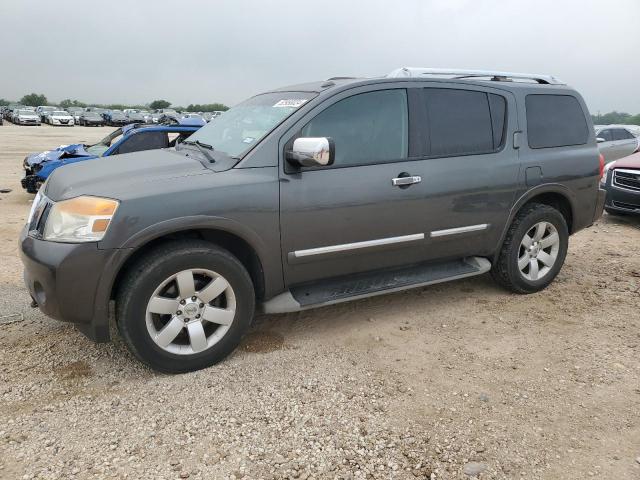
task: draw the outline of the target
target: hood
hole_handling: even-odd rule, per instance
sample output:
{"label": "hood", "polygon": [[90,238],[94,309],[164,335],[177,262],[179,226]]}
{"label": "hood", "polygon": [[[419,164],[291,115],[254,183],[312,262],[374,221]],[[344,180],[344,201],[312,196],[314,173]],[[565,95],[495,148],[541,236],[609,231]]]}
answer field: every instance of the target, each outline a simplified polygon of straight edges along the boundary
{"label": "hood", "polygon": [[615,168],[613,169],[621,168],[636,169],[640,169],[640,153],[636,153],[618,160],[616,160],[610,168]]}
{"label": "hood", "polygon": [[93,195],[121,199],[128,196],[135,196],[137,191],[144,188],[144,184],[158,184],[155,188],[162,189],[161,182],[170,181],[174,182],[181,178],[212,172],[199,161],[170,150],[150,150],[134,153],[98,158],[92,161],[75,163],[55,170],[48,180],[45,195],[55,201],[75,197],[81,195]]}
{"label": "hood", "polygon": [[69,145],[64,145],[60,146],[54,150],[41,152],[28,155],[26,161],[27,165],[32,166],[38,164],[71,156],[77,157],[80,156],[93,156],[85,150],[83,144],[73,144]]}

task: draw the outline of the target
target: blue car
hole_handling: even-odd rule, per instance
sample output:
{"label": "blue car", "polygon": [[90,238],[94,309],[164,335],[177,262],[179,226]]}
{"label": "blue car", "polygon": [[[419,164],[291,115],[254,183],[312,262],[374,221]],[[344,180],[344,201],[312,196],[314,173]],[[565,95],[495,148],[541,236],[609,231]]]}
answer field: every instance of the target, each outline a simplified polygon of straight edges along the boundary
{"label": "blue car", "polygon": [[26,157],[23,162],[25,176],[21,181],[22,187],[29,193],[36,193],[47,178],[54,170],[65,165],[107,156],[140,151],[173,147],[176,143],[185,139],[206,123],[202,120],[192,119],[183,119],[170,124],[159,124],[155,125],[135,124],[126,125],[109,134],[99,142],[93,145],[77,144],[60,146],[54,150],[31,154]]}

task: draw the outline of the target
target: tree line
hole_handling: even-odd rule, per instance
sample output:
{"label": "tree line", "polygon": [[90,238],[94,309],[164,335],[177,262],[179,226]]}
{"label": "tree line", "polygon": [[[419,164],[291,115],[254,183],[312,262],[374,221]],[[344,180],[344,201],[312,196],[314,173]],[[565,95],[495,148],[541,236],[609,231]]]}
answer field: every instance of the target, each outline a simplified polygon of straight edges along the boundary
{"label": "tree line", "polygon": [[[198,112],[199,111],[205,112],[209,111],[226,111],[229,107],[221,103],[199,104],[191,104],[186,107],[180,106],[172,106],[171,102],[161,99],[155,100],[147,104],[120,104],[116,103],[112,104],[97,104],[93,103],[89,104],[75,99],[65,99],[57,104],[64,109],[71,107],[84,107],[91,106],[109,109],[148,109],[153,110],[171,108],[180,111]],[[44,94],[31,93],[22,97],[18,102],[15,102],[0,98],[0,106],[6,106],[13,103],[18,103],[22,105],[35,107],[42,105],[48,105],[49,101]]]}

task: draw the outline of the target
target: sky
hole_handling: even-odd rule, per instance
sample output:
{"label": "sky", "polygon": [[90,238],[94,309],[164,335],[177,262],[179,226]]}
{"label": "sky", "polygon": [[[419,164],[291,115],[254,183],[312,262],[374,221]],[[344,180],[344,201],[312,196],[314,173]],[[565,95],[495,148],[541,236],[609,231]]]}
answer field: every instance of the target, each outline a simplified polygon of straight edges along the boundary
{"label": "sky", "polygon": [[231,106],[252,95],[280,86],[341,76],[381,76],[400,66],[462,68],[552,74],[576,88],[584,97],[592,113],[616,110],[640,114],[640,0],[321,0],[106,0],[0,0],[0,30],[3,40],[0,50],[0,98],[15,100],[30,92],[44,93],[52,103],[69,97],[90,103],[146,103],[162,97],[176,105],[221,102]]}

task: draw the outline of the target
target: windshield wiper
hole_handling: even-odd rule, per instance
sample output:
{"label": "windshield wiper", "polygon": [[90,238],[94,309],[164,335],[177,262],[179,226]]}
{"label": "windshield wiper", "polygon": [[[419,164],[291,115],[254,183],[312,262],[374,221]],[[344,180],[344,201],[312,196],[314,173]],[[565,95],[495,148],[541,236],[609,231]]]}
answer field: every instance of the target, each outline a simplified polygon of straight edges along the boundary
{"label": "windshield wiper", "polygon": [[207,159],[211,163],[215,163],[215,160],[208,151],[214,151],[214,147],[211,145],[202,142],[198,140],[194,141],[184,141],[180,143],[182,144],[195,145],[199,150]]}

